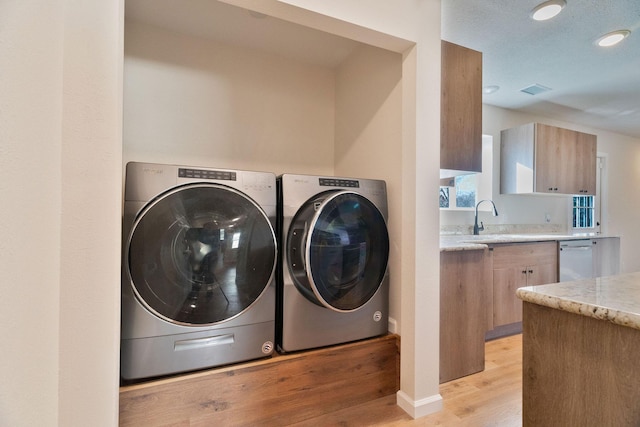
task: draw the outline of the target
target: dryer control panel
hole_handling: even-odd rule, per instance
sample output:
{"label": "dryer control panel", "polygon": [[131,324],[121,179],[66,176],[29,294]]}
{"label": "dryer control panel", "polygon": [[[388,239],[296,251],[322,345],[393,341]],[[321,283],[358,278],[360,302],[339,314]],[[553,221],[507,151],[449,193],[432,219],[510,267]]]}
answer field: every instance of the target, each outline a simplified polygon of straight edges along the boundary
{"label": "dryer control panel", "polygon": [[357,180],[342,179],[332,178],[319,178],[319,186],[342,187],[355,188],[359,188],[359,181]]}
{"label": "dryer control panel", "polygon": [[235,172],[230,171],[208,170],[199,169],[183,168],[178,168],[178,176],[181,178],[210,179],[215,180],[221,180],[236,181],[237,177]]}

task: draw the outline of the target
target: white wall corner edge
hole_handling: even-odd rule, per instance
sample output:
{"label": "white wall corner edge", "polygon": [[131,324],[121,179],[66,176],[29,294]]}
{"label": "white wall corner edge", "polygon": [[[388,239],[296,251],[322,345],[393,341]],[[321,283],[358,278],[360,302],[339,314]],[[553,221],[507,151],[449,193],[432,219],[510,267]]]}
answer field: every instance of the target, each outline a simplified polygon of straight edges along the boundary
{"label": "white wall corner edge", "polygon": [[399,406],[414,419],[420,418],[433,413],[441,411],[443,407],[443,401],[441,395],[437,394],[415,401],[408,396],[408,395],[401,390],[396,393],[397,401],[397,405]]}

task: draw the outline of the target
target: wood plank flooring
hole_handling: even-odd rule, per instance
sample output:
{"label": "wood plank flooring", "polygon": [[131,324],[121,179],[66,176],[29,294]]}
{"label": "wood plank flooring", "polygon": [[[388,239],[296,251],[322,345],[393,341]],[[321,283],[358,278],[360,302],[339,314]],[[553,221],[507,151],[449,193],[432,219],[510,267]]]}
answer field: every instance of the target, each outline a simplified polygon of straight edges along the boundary
{"label": "wood plank flooring", "polygon": [[444,408],[441,412],[414,420],[396,405],[396,395],[388,396],[363,404],[291,425],[296,427],[335,426],[345,427],[376,426],[411,427],[420,426],[515,427],[522,426],[522,334],[516,335],[487,342],[485,371],[441,384],[440,391],[443,398]]}

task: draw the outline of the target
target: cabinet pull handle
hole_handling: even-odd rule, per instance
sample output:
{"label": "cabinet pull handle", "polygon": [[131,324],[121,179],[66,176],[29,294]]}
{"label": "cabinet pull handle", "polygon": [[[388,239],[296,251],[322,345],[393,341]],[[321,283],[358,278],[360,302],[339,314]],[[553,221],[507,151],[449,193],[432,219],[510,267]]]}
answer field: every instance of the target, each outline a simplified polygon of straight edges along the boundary
{"label": "cabinet pull handle", "polygon": [[533,270],[531,269],[527,271],[531,274],[533,273]]}
{"label": "cabinet pull handle", "polygon": [[527,272],[528,271],[524,270],[523,269],[522,274],[527,274]]}

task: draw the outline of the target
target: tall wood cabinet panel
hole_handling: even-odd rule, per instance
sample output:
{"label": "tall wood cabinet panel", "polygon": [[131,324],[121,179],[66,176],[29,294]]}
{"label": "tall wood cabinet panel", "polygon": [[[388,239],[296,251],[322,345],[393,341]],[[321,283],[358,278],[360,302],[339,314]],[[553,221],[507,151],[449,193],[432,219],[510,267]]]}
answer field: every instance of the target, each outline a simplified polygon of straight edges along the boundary
{"label": "tall wood cabinet panel", "polygon": [[491,282],[488,276],[490,272],[486,259],[487,249],[482,250],[446,251],[440,252],[440,383],[445,382],[484,370],[485,334],[487,330],[487,313],[489,308]]}
{"label": "tall wood cabinet panel", "polygon": [[558,281],[558,250],[556,241],[542,242],[496,245],[492,247],[493,255],[493,324],[494,328],[522,321],[522,301],[516,297],[516,290],[520,287],[554,283]]}
{"label": "tall wood cabinet panel", "polygon": [[570,194],[595,195],[597,189],[596,185],[597,167],[597,136],[578,132],[576,143],[576,148],[574,160],[576,176],[575,174],[574,191]]}
{"label": "tall wood cabinet panel", "polygon": [[443,176],[452,176],[459,172],[482,172],[482,53],[445,41],[441,41],[441,116],[440,169],[445,171]]}
{"label": "tall wood cabinet panel", "polygon": [[597,136],[557,127],[536,123],[531,123],[518,127],[501,131],[501,163],[500,190],[502,194],[527,193],[547,193],[589,195],[595,195],[596,187]]}

